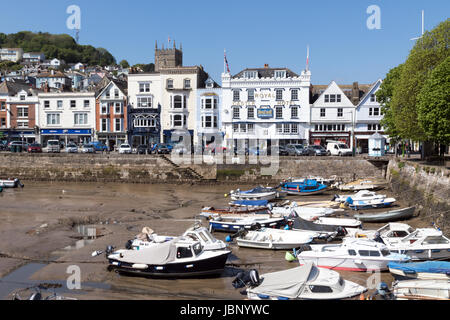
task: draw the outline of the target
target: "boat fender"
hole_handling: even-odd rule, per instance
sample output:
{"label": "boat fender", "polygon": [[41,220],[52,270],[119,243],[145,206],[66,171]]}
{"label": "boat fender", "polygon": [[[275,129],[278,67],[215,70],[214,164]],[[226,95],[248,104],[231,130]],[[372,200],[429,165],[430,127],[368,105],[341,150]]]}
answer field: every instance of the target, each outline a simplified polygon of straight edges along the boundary
{"label": "boat fender", "polygon": [[225,239],[226,242],[231,242],[232,240],[231,236],[229,234]]}
{"label": "boat fender", "polygon": [[290,230],[289,224],[288,226],[287,224],[284,228],[284,230]]}
{"label": "boat fender", "polygon": [[347,197],[346,201],[345,202],[349,204],[353,204],[353,199],[351,197]]}

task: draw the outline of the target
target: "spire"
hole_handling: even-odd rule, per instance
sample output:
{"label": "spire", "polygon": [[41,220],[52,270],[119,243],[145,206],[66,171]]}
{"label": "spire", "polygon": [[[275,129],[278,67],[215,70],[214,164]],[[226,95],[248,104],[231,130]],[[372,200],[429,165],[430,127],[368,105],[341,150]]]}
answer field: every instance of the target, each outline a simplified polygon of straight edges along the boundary
{"label": "spire", "polygon": [[173,49],[176,49],[175,39],[174,41],[173,39]]}
{"label": "spire", "polygon": [[182,43],[180,41],[180,51],[182,51]]}
{"label": "spire", "polygon": [[157,40],[155,40],[155,49],[159,48],[157,46]]}

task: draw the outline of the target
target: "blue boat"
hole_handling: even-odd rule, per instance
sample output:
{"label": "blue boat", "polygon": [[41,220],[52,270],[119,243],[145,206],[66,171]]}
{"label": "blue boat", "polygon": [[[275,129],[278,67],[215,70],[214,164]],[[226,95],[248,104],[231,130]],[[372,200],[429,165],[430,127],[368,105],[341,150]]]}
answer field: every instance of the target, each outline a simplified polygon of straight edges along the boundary
{"label": "blue boat", "polygon": [[324,192],[329,187],[326,185],[318,182],[317,180],[308,179],[301,182],[283,182],[281,185],[281,189],[289,194],[300,195],[320,194]]}
{"label": "blue boat", "polygon": [[250,216],[236,217],[226,216],[225,215],[221,216],[212,218],[209,222],[210,232],[215,231],[224,231],[233,233],[238,231],[242,229],[252,230],[262,228],[279,228],[286,225],[286,220],[282,217],[272,217],[264,215],[256,215]]}
{"label": "blue boat", "polygon": [[444,261],[428,261],[424,262],[404,263],[400,263],[390,262],[388,265],[389,270],[393,276],[397,280],[424,279],[450,279],[450,262]]}
{"label": "blue boat", "polygon": [[269,202],[267,201],[269,200],[235,200],[231,202],[230,205],[235,206],[256,206],[258,207],[263,206],[267,206]]}

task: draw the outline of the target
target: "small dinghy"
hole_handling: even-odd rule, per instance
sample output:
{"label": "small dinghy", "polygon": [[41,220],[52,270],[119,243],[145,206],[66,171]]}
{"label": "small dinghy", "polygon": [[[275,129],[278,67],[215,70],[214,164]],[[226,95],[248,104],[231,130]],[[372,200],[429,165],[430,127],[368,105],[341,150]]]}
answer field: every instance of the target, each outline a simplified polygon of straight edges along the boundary
{"label": "small dinghy", "polygon": [[19,187],[23,188],[24,186],[19,179],[16,178],[14,179],[0,180],[0,187],[5,188],[15,188]]}
{"label": "small dinghy", "polygon": [[310,262],[314,262],[317,266],[336,270],[359,271],[382,271],[387,270],[387,264],[392,261],[405,262],[410,260],[409,256],[402,254],[395,254],[390,252],[387,246],[381,243],[366,239],[359,239],[345,238],[341,244],[310,245],[311,250],[305,250],[295,254],[301,265]]}
{"label": "small dinghy", "polygon": [[282,207],[274,207],[271,209],[272,213],[278,214],[282,215],[286,217],[293,217],[298,216],[304,219],[309,220],[315,217],[321,216],[325,216],[333,214],[337,211],[336,210],[329,208],[314,207],[310,207],[298,206],[296,202],[292,202],[290,205]]}
{"label": "small dinghy", "polygon": [[106,253],[109,264],[109,268],[124,273],[154,277],[195,277],[221,273],[224,269],[226,261],[231,252],[230,250],[205,250],[200,242],[187,237],[179,237],[166,242],[160,243],[149,247],[144,250],[130,250],[124,249],[113,251],[115,248],[109,248]]}
{"label": "small dinghy", "polygon": [[362,190],[352,195],[335,195],[332,201],[337,201],[335,202],[343,203],[347,202],[348,203],[351,201],[355,202],[356,201],[363,201],[379,199],[385,199],[387,195],[384,195],[378,194],[372,191],[366,190]]}
{"label": "small dinghy", "polygon": [[390,272],[396,280],[404,280],[419,279],[424,280],[435,279],[450,280],[450,262],[444,261],[426,261],[424,262],[402,263],[389,262],[388,267]]}
{"label": "small dinghy", "polygon": [[252,300],[304,300],[302,299],[313,300],[344,299],[359,295],[368,289],[355,283],[343,279],[338,272],[321,268],[316,266],[312,263],[306,263],[305,265],[287,270],[263,274],[259,278],[259,282],[246,289],[247,297]]}
{"label": "small dinghy", "polygon": [[333,225],[318,224],[298,217],[295,218],[288,221],[288,225],[291,230],[304,231],[310,232],[312,231],[320,234],[319,238],[326,239],[342,238],[347,234],[347,230],[344,228],[339,226]]}
{"label": "small dinghy", "polygon": [[228,203],[232,206],[236,206],[253,207],[266,207],[269,203],[269,201],[267,200],[235,200]]}
{"label": "small dinghy", "polygon": [[412,207],[397,209],[381,213],[367,213],[355,214],[353,217],[363,222],[371,222],[375,223],[382,222],[388,222],[400,220],[405,220],[410,218],[414,216],[415,206]]}
{"label": "small dinghy", "polygon": [[217,231],[236,232],[241,229],[247,229],[254,230],[259,229],[263,227],[270,228],[279,228],[285,225],[286,221],[284,217],[275,216],[269,215],[242,215],[238,216],[232,215],[225,215],[212,218],[209,222],[210,227],[210,231]]}
{"label": "small dinghy", "polygon": [[208,218],[216,217],[220,215],[237,215],[260,214],[270,214],[268,207],[253,207],[244,206],[240,207],[228,207],[222,208],[208,207],[204,207],[199,215]]}
{"label": "small dinghy", "polygon": [[[201,243],[204,250],[219,250],[226,249],[227,245],[222,241],[217,239],[211,234],[207,228],[201,226],[200,224],[196,223],[194,226],[186,230],[182,236],[190,238]],[[163,236],[155,234],[151,228],[144,227],[141,233],[135,237],[135,239],[128,241],[125,246],[126,249],[138,250],[142,250],[161,243],[170,241],[176,238],[176,236]]]}
{"label": "small dinghy", "polygon": [[450,280],[442,280],[434,279],[432,280],[412,280],[398,281],[393,284],[392,290],[393,294],[397,300],[450,300]]}
{"label": "small dinghy", "polygon": [[312,219],[313,222],[317,224],[330,225],[338,226],[346,228],[361,228],[362,226],[362,222],[356,219],[346,218],[341,218],[321,217],[317,217]]}
{"label": "small dinghy", "polygon": [[242,191],[239,189],[230,191],[230,195],[232,200],[271,200],[282,197],[283,193],[273,188],[259,186],[250,190]]}
{"label": "small dinghy", "polygon": [[318,235],[314,232],[308,232],[288,230],[267,228],[263,228],[259,230],[249,231],[246,230],[239,235],[236,239],[238,246],[245,247],[276,250],[297,248],[312,241]]}
{"label": "small dinghy", "polygon": [[281,189],[289,194],[294,195],[305,195],[320,194],[326,191],[328,187],[327,185],[323,184],[320,183],[315,180],[307,180],[303,182],[285,182],[281,184]]}
{"label": "small dinghy", "polygon": [[303,183],[307,180],[314,180],[322,184],[329,185],[330,185],[335,182],[337,178],[336,176],[332,176],[329,178],[325,178],[318,176],[309,176],[306,178],[293,178],[291,177],[287,179],[287,181],[292,182],[299,182]]}
{"label": "small dinghy", "polygon": [[385,244],[390,245],[388,244],[399,242],[403,238],[408,235],[415,231],[413,228],[407,224],[401,223],[389,223],[376,230],[363,230],[349,229],[347,237],[360,238],[367,238],[373,240],[377,237],[381,238]]}

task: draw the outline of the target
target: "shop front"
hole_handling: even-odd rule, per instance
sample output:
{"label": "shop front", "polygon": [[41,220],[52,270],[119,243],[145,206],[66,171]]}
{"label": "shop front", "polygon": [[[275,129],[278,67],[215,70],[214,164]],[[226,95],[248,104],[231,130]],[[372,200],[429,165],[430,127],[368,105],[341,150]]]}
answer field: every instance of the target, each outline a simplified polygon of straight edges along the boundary
{"label": "shop front", "polygon": [[93,141],[93,129],[41,129],[41,134],[40,141],[43,146],[47,145],[47,140],[59,140],[62,144],[67,145],[70,141],[78,145],[86,143]]}
{"label": "shop front", "polygon": [[320,145],[326,148],[328,142],[331,141],[339,141],[351,146],[351,133],[349,132],[310,132],[309,140],[309,144],[314,145]]}

